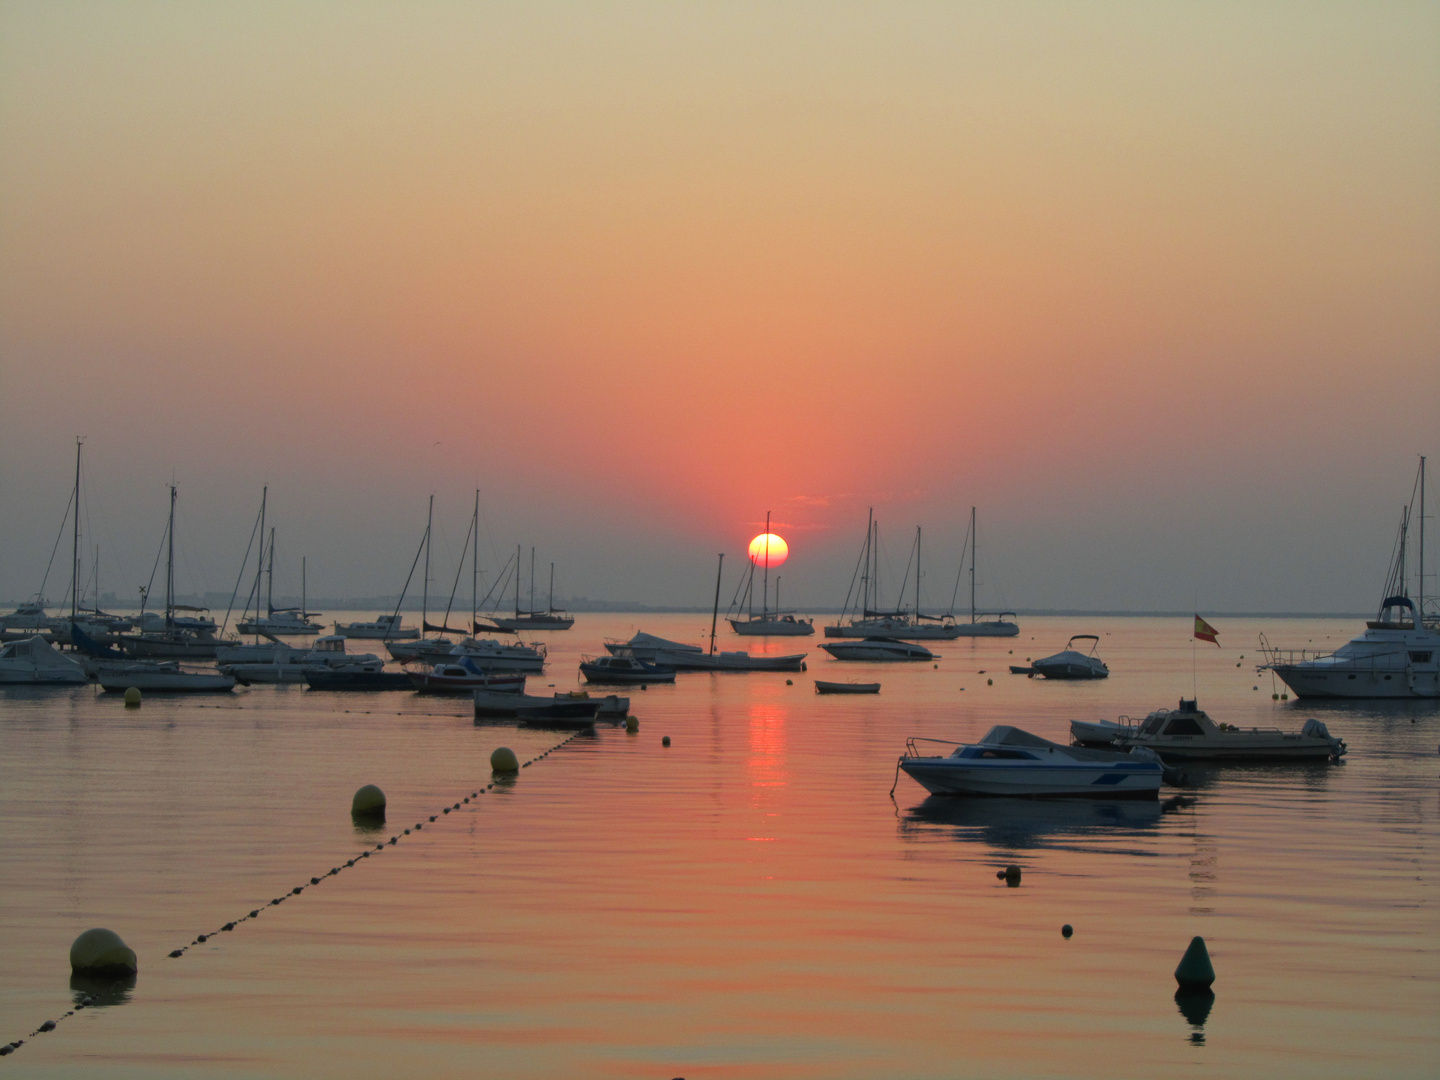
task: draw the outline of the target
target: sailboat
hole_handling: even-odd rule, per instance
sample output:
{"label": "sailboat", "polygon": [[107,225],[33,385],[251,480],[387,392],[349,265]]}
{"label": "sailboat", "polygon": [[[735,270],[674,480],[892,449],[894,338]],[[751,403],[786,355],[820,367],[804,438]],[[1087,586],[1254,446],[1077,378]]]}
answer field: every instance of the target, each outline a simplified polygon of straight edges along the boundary
{"label": "sailboat", "polygon": [[302,603],[300,607],[276,609],[273,605],[273,587],[275,540],[275,529],[271,527],[268,552],[266,615],[259,615],[257,594],[255,616],[237,623],[239,633],[272,636],[312,636],[320,634],[324,629],[321,624],[311,621],[310,616],[321,614],[308,612],[306,608],[306,559],[302,556]]}
{"label": "sailboat", "polygon": [[[166,568],[164,613],[141,614],[135,622],[142,632],[134,635],[116,635],[114,641],[129,654],[137,657],[175,659],[213,659],[218,649],[229,643],[215,635],[215,622],[203,615],[204,609],[177,604],[175,598],[174,575],[174,521],[177,490],[173,483],[170,487],[169,515],[166,531]],[[192,611],[198,617],[177,615],[180,610]]]}
{"label": "sailboat", "polygon": [[1007,637],[1019,635],[1019,629],[1015,612],[985,613],[976,612],[976,552],[977,544],[976,521],[976,508],[972,506],[969,541],[971,560],[970,571],[970,623],[957,623],[957,637]]}
{"label": "sailboat", "polygon": [[734,632],[743,636],[808,636],[814,633],[813,621],[797,619],[794,614],[780,610],[778,576],[776,592],[777,608],[773,612],[768,606],[768,572],[770,559],[769,540],[771,525],[771,512],[767,510],[765,533],[766,541],[763,555],[764,567],[762,578],[762,613],[757,617],[753,611],[753,582],[757,560],[752,556],[744,594],[748,609],[745,618],[726,617]]}
{"label": "sailboat", "polygon": [[541,611],[535,610],[534,596],[535,592],[535,550],[532,546],[530,565],[530,589],[529,610],[522,610],[520,606],[520,545],[516,546],[515,599],[514,616],[489,616],[496,630],[516,633],[529,630],[567,630],[574,626],[574,618],[562,610],[554,608],[554,563],[550,563],[550,595],[547,610]]}
{"label": "sailboat", "polygon": [[[878,523],[874,522],[872,509],[867,531],[867,539],[862,552],[862,569],[859,573],[861,588],[860,604],[856,614],[847,621],[844,612],[836,624],[825,626],[825,636],[831,638],[887,638],[897,640],[950,640],[960,636],[961,632],[952,615],[925,615],[921,609],[920,586],[921,529],[917,526],[914,551],[916,570],[914,611],[910,613],[898,607],[891,611],[879,611],[879,582]],[[851,597],[848,593],[844,611],[848,611]]]}

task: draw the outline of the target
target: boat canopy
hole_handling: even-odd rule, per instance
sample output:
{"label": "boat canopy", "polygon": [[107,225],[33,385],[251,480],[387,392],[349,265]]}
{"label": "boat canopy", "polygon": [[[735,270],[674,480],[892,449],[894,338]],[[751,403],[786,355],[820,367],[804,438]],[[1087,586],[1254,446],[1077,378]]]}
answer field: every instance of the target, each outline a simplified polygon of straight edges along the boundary
{"label": "boat canopy", "polygon": [[1008,725],[995,725],[981,738],[977,744],[991,745],[1020,746],[1043,749],[1056,745],[1050,741],[1018,728]]}

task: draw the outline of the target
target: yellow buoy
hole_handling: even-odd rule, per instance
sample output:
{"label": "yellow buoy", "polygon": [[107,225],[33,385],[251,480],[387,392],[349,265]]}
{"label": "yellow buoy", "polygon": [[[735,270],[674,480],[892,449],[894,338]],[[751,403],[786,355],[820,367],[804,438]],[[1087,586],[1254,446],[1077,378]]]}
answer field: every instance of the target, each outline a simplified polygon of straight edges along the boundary
{"label": "yellow buoy", "polygon": [[94,973],[133,973],[138,970],[135,952],[127,946],[119,936],[109,929],[95,928],[86,931],[76,938],[70,949],[70,960],[73,972]]}
{"label": "yellow buoy", "polygon": [[366,816],[383,817],[386,809],[386,798],[382,790],[374,784],[366,784],[357,790],[352,799],[352,815],[366,817]]}
{"label": "yellow buoy", "polygon": [[639,726],[638,717],[632,715],[627,717],[625,724],[628,733],[637,733]]}
{"label": "yellow buoy", "polygon": [[669,747],[671,744],[671,737],[667,735],[662,738],[662,745],[665,747]]}
{"label": "yellow buoy", "polygon": [[128,687],[123,694],[124,704],[128,707],[138,707],[141,703],[142,696],[140,690],[136,687]]}
{"label": "yellow buoy", "polygon": [[515,773],[519,771],[520,766],[517,755],[509,748],[504,746],[495,748],[490,757],[490,762],[492,769],[495,773]]}

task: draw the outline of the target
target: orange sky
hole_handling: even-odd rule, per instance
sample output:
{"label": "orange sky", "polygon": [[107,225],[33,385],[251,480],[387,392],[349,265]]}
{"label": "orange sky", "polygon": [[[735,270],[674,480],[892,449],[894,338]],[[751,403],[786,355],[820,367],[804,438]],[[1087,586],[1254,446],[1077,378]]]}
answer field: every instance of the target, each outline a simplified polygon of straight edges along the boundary
{"label": "orange sky", "polygon": [[459,541],[474,485],[484,488],[498,547],[534,541],[561,562],[572,593],[660,602],[704,599],[704,566],[723,548],[737,560],[769,509],[793,546],[786,591],[798,602],[838,603],[872,502],[899,550],[917,522],[953,565],[971,503],[981,504],[996,602],[1030,606],[1185,607],[1200,590],[1218,607],[1329,610],[1371,605],[1416,457],[1440,448],[1440,8],[1433,4],[790,5],[0,4],[0,597],[35,591],[64,506],[72,435],[85,433],[119,571],[147,570],[172,474],[195,518],[196,586],[228,590],[262,482],[271,482],[290,541],[331,595],[397,589],[433,490]]}

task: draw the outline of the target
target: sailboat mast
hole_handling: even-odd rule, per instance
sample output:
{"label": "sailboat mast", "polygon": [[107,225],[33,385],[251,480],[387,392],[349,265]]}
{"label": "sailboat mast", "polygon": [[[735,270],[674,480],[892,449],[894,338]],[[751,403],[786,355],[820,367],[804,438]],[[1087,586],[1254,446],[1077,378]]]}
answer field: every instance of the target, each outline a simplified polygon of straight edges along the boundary
{"label": "sailboat mast", "polygon": [[554,564],[552,560],[550,564],[549,598],[548,605],[549,613],[553,614],[554,610],[553,599],[554,601]]}
{"label": "sailboat mast", "polygon": [[916,549],[916,575],[915,598],[915,613],[917,624],[920,616],[920,569],[921,565],[920,561],[921,551],[921,527],[917,526]]}
{"label": "sailboat mast", "polygon": [[71,615],[72,627],[78,611],[79,561],[79,513],[81,454],[82,438],[76,437],[77,448],[74,496],[73,550],[72,555],[72,581],[71,590],[72,608]]}
{"label": "sailboat mast", "polygon": [[868,509],[867,518],[867,538],[864,553],[864,567],[862,575],[862,606],[861,619],[867,618],[870,604],[870,596],[869,592],[870,580],[871,547],[873,535],[873,507]]}
{"label": "sailboat mast", "polygon": [[971,536],[971,557],[970,578],[971,606],[971,620],[972,626],[976,621],[976,595],[975,576],[977,539],[976,532],[976,508],[972,505]]}
{"label": "sailboat mast", "polygon": [[427,625],[428,617],[428,587],[430,563],[430,552],[433,521],[433,509],[434,495],[429,496],[429,507],[427,513],[427,527],[425,535],[425,551],[424,574],[422,585],[422,624],[421,633],[422,639],[428,629]]}
{"label": "sailboat mast", "polygon": [[515,563],[515,617],[518,619],[520,615],[519,598],[520,594],[520,571],[522,552],[521,544],[517,544],[517,549]]}
{"label": "sailboat mast", "polygon": [[260,637],[258,621],[259,617],[259,604],[260,586],[263,574],[265,554],[265,519],[268,496],[268,484],[262,488],[262,506],[260,518],[259,534],[261,542],[258,549],[257,558],[257,574],[254,592],[255,600],[256,636],[256,644],[260,642]]}
{"label": "sailboat mast", "polygon": [[273,617],[274,612],[273,603],[273,581],[274,561],[275,529],[272,525],[270,535],[267,580],[267,616]]}
{"label": "sailboat mast", "polygon": [[723,551],[719,556],[719,561],[717,567],[717,582],[715,591],[714,604],[712,611],[712,626],[710,638],[710,655],[715,655],[716,629],[718,621],[718,602],[720,597],[721,581],[723,570]]}
{"label": "sailboat mast", "polygon": [[172,484],[170,488],[170,501],[169,518],[167,526],[167,540],[168,544],[166,590],[166,628],[173,628],[174,616],[174,513],[176,498],[176,487]]}
{"label": "sailboat mast", "polygon": [[476,489],[474,510],[472,525],[474,547],[472,549],[472,605],[471,634],[475,635],[478,605],[478,531],[479,489]]}
{"label": "sailboat mast", "polygon": [[[1419,620],[1417,625],[1423,626],[1424,606],[1424,588],[1425,574],[1424,565],[1425,543],[1425,476],[1426,458],[1422,455],[1420,459],[1420,507],[1419,552],[1419,569],[1417,609]],[[77,513],[78,511],[78,493],[77,495]]]}
{"label": "sailboat mast", "polygon": [[302,555],[302,602],[300,615],[302,622],[308,620],[307,603],[306,557]]}
{"label": "sailboat mast", "polygon": [[768,570],[769,560],[771,511],[767,510],[766,527],[764,547],[764,570],[762,578],[762,619],[768,618]]}

